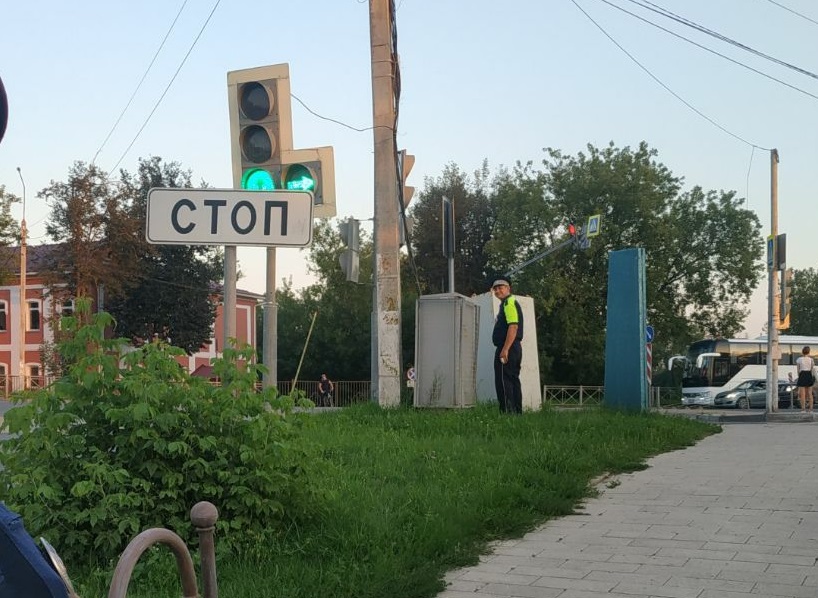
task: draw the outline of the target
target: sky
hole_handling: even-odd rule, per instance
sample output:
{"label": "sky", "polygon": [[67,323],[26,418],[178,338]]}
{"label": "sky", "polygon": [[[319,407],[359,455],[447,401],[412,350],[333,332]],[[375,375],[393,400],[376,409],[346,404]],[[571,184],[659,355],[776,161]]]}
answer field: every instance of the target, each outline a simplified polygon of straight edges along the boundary
{"label": "sky", "polygon": [[[540,163],[548,146],[572,155],[593,145],[637,146],[643,140],[659,152],[659,160],[685,180],[685,187],[735,190],[759,216],[765,237],[770,231],[770,147],[779,150],[778,225],[788,238],[788,266],[815,267],[816,177],[818,158],[818,7],[808,0],[655,0],[654,5],[808,72],[796,72],[637,6],[637,0],[396,0],[402,89],[397,144],[417,158],[407,184],[422,188],[425,177],[436,177],[452,162],[471,173],[487,160],[492,171],[522,161]],[[93,161],[105,171],[136,170],[139,157],[158,156],[193,170],[194,180],[219,189],[232,187],[226,76],[227,71],[289,62],[291,91],[321,119],[292,99],[294,148],[334,146],[338,217],[373,217],[373,134],[372,115],[369,3],[364,0],[314,0],[308,3],[238,0],[104,0],[17,2],[3,0],[0,15],[0,72],[10,103],[9,127],[0,146],[0,184],[21,197],[25,180],[27,221],[32,245],[47,242],[44,225],[49,209],[36,194],[52,181],[64,181],[74,161]],[[265,286],[265,249],[239,247],[240,288],[263,293]],[[310,282],[304,251],[279,249],[276,279],[289,278],[297,288]],[[753,297],[745,332],[757,336],[766,320],[766,276]],[[776,79],[770,79],[695,46],[612,7],[612,3]],[[116,125],[138,84],[139,90]]]}

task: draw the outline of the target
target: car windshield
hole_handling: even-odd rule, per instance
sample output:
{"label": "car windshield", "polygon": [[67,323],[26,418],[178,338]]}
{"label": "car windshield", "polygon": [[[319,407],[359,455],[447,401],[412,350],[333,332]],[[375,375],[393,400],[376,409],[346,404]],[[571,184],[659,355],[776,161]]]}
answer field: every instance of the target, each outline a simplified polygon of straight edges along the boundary
{"label": "car windshield", "polygon": [[743,390],[751,388],[758,384],[759,381],[749,380],[743,382],[736,387],[736,389],[740,389]]}

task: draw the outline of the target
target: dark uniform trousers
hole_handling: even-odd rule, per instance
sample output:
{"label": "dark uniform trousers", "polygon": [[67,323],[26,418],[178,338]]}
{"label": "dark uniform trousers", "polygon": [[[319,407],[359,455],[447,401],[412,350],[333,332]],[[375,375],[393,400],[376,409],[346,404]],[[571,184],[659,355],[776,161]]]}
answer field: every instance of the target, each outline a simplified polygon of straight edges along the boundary
{"label": "dark uniform trousers", "polygon": [[503,364],[500,360],[501,347],[496,347],[494,361],[495,385],[500,411],[508,413],[522,413],[522,395],[520,377],[522,354],[521,342],[518,340],[513,342],[509,350],[507,363]]}

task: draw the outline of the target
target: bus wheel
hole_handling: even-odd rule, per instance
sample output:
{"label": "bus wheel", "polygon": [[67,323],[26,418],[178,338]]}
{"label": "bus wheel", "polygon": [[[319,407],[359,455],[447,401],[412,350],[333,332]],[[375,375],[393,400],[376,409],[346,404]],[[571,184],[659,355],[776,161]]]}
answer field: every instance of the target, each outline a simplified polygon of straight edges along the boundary
{"label": "bus wheel", "polygon": [[749,409],[749,401],[747,397],[746,396],[738,399],[737,403],[737,407],[740,409]]}

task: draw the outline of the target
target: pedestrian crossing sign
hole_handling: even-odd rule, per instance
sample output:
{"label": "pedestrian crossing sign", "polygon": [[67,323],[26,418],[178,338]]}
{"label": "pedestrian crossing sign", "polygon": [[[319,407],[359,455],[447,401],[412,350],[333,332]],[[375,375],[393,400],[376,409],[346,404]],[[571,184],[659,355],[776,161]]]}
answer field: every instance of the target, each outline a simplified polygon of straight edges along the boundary
{"label": "pedestrian crossing sign", "polygon": [[593,237],[598,235],[600,231],[600,221],[601,215],[597,214],[589,217],[586,229],[585,236],[588,237]]}

